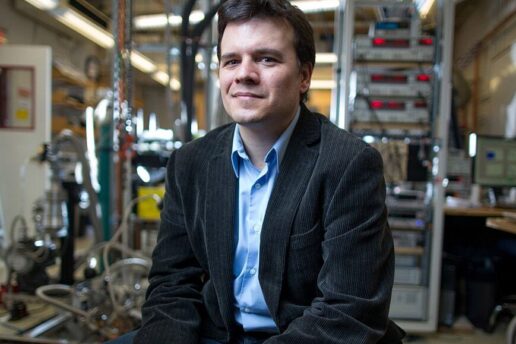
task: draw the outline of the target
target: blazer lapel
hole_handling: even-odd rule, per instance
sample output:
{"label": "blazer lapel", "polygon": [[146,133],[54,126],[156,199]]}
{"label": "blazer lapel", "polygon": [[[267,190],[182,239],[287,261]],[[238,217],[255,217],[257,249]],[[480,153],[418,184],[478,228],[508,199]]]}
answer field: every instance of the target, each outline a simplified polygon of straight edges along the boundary
{"label": "blazer lapel", "polygon": [[222,134],[218,142],[220,150],[209,162],[208,171],[206,210],[206,240],[208,260],[210,267],[210,278],[215,288],[218,299],[218,307],[226,324],[227,328],[231,328],[234,322],[233,299],[232,287],[233,279],[232,271],[233,267],[235,241],[234,237],[235,229],[234,221],[236,189],[237,181],[230,161],[231,147],[233,130],[229,129]]}
{"label": "blazer lapel", "polygon": [[262,228],[260,254],[260,264],[259,279],[265,299],[272,316],[276,319],[282,285],[288,245],[293,220],[318,156],[318,146],[314,144],[320,140],[320,123],[316,116],[310,113],[303,105],[300,117],[287,148],[285,156],[280,165],[280,171],[268,204],[264,221]]}

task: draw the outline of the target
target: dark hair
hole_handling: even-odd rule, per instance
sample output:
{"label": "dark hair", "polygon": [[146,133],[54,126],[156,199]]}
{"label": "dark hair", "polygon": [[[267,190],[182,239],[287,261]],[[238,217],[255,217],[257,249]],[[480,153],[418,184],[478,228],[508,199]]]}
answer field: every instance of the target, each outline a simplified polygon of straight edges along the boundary
{"label": "dark hair", "polygon": [[[293,5],[287,0],[228,0],[223,2],[218,11],[218,36],[217,55],[220,61],[221,56],[220,45],[225,29],[228,23],[238,21],[244,21],[258,17],[265,18],[270,17],[283,19],[290,24],[294,32],[294,47],[296,52],[297,58],[301,65],[308,63],[313,67],[315,64],[315,46],[313,34],[313,30],[305,15],[300,9]],[[302,96],[302,100],[305,101],[307,96],[305,92]]]}

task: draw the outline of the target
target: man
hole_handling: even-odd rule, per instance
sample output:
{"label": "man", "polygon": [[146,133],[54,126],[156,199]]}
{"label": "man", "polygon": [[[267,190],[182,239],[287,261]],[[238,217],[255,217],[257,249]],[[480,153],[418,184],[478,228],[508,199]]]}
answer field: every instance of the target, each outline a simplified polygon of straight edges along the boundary
{"label": "man", "polygon": [[385,192],[381,157],[374,149],[331,124],[325,117],[310,112],[303,103],[309,88],[315,57],[313,32],[303,13],[286,0],[228,0],[219,9],[219,40],[218,44],[220,88],[224,107],[236,124],[224,126],[174,152],[169,160],[165,199],[158,242],[153,254],[153,264],[141,328],[134,339],[135,343],[368,343],[384,342],[401,343],[401,332],[387,319],[393,279],[393,242],[386,223]]}

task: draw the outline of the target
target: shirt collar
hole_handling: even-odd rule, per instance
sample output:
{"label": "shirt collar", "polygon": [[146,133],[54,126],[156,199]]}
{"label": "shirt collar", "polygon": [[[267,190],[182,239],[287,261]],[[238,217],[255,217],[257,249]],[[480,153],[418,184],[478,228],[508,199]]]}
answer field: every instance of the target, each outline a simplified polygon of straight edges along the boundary
{"label": "shirt collar", "polygon": [[[271,162],[276,157],[278,157],[278,163],[276,164],[278,172],[279,172],[280,165],[285,155],[288,144],[300,115],[300,108],[299,106],[295,116],[287,128],[280,136],[265,156],[265,162]],[[239,176],[239,158],[249,160],[249,158],[246,152],[240,133],[240,125],[237,123],[234,130],[231,157],[232,166],[237,179]]]}

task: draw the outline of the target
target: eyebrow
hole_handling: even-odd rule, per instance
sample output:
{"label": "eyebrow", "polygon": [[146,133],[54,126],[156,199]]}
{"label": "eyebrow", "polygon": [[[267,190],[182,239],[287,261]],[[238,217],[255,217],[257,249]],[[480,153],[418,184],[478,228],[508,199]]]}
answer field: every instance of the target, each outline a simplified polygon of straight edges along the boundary
{"label": "eyebrow", "polygon": [[238,54],[234,53],[229,53],[225,54],[222,54],[221,56],[221,60],[234,58],[238,56]]}
{"label": "eyebrow", "polygon": [[[279,57],[283,56],[283,54],[280,50],[276,49],[267,48],[263,48],[261,49],[257,49],[252,52],[253,55],[272,55],[275,57]],[[230,52],[231,53],[222,54],[221,56],[221,60],[234,58],[239,56],[239,54]]]}
{"label": "eyebrow", "polygon": [[259,55],[273,55],[277,57],[283,55],[282,51],[278,50],[279,49],[264,48],[262,49],[257,49],[254,53],[258,54]]}

